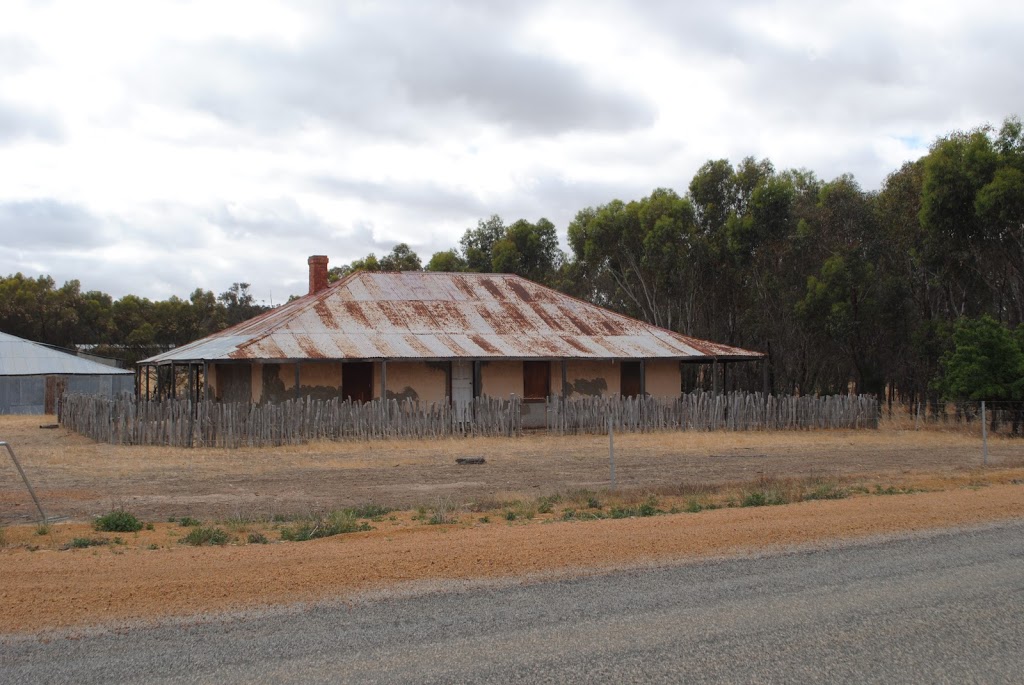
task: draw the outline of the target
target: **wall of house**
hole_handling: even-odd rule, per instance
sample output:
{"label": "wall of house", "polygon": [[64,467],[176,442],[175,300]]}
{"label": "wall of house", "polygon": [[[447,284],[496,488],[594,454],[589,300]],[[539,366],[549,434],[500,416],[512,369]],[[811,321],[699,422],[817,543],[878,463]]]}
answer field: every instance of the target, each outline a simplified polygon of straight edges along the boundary
{"label": "wall of house", "polygon": [[645,390],[648,395],[660,398],[677,398],[681,392],[681,380],[680,365],[677,360],[648,360],[645,364]]}
{"label": "wall of house", "polygon": [[[444,402],[447,396],[448,366],[446,362],[437,363],[431,362],[388,362],[387,367],[387,398],[392,399],[409,399],[440,403]],[[375,384],[379,385],[379,376]],[[376,395],[379,397],[379,386]]]}
{"label": "wall of house", "polygon": [[510,395],[514,394],[518,397],[523,397],[523,370],[521,361],[486,361],[481,364],[481,395],[486,395],[495,398],[507,399]]}
{"label": "wall of house", "polygon": [[571,360],[567,362],[566,375],[567,384],[566,393],[568,397],[609,396],[617,394],[620,388],[620,372],[619,363],[611,361]]}
{"label": "wall of house", "polygon": [[[248,395],[254,403],[291,399],[295,397],[295,364],[256,363],[249,365],[248,373],[240,370],[239,365],[209,366],[212,395],[222,399],[237,398],[240,393]],[[444,362],[388,362],[387,367],[387,397],[394,399],[412,398],[427,402],[444,402],[448,392],[448,364]],[[620,392],[620,364],[616,361],[568,360],[566,364],[566,393],[567,397],[612,396]],[[523,394],[523,367],[521,361],[486,361],[481,364],[481,394],[506,399],[513,394],[521,398]],[[300,395],[328,399],[340,396],[343,365],[336,361],[304,362],[300,364]],[[645,390],[653,397],[674,397],[679,395],[681,386],[680,364],[673,360],[648,360],[645,365]],[[550,366],[551,395],[562,395],[561,361],[551,361]],[[381,397],[381,363],[374,364],[374,397]]]}

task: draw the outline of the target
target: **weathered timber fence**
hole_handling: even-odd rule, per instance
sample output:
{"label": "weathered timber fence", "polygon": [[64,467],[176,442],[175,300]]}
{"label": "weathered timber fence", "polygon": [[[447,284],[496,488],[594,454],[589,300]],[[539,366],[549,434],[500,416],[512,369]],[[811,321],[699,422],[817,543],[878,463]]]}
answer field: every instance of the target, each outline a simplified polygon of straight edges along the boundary
{"label": "weathered timber fence", "polygon": [[864,395],[804,396],[765,396],[761,393],[733,392],[726,394],[695,392],[670,400],[647,397],[625,398],[581,398],[564,401],[555,399],[548,402],[548,429],[561,434],[607,434],[609,417],[616,432],[637,432],[679,430],[701,431],[718,430],[742,431],[751,430],[784,430],[846,428],[878,428],[879,405],[876,397]]}
{"label": "weathered timber fence", "polygon": [[518,398],[503,400],[483,397],[473,400],[468,410],[474,421],[459,420],[466,412],[456,412],[450,404],[391,400],[379,400],[363,403],[337,399],[321,400],[302,398],[276,403],[259,404],[207,402],[193,403],[188,400],[138,401],[129,395],[115,399],[78,395],[66,395],[60,405],[59,422],[68,428],[102,442],[117,444],[226,447],[294,445],[316,440],[403,438],[422,438],[461,435],[512,436],[522,433],[520,402]]}
{"label": "weathered timber fence", "polygon": [[[430,438],[456,436],[517,436],[522,434],[522,399],[478,398],[462,409],[447,403],[383,400],[361,403],[344,400],[293,399],[280,403],[253,405],[245,403],[191,402],[187,400],[137,401],[129,395],[114,399],[80,395],[65,395],[60,405],[59,420],[65,427],[102,442],[116,444],[225,447],[294,445],[316,440],[403,438]],[[670,400],[651,398],[551,398],[545,403],[547,431],[559,434],[602,434],[608,431],[609,416],[617,432],[729,430],[733,431],[847,428],[878,428],[878,401],[871,396],[780,397],[738,392],[726,394],[695,392]]]}

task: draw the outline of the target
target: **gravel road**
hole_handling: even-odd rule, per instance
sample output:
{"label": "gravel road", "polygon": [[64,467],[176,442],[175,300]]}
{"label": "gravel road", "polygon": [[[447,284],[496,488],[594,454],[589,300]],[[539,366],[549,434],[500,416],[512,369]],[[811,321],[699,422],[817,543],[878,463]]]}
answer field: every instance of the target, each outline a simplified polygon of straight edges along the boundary
{"label": "gravel road", "polygon": [[0,683],[327,683],[543,682],[562,683],[678,682],[1023,682],[1024,670],[1024,521],[894,540],[633,571],[552,582],[451,587],[447,591],[369,599],[349,604],[264,612],[225,619],[86,632],[73,636],[0,638]]}

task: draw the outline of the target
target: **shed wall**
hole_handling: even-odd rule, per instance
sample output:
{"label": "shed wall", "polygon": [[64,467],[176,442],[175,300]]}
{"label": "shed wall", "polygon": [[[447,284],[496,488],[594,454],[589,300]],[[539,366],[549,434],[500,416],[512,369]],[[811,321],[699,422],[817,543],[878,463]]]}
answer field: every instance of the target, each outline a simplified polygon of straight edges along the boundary
{"label": "shed wall", "polygon": [[[47,376],[43,375],[33,376],[8,376],[0,377],[0,414],[18,414],[41,415],[45,409],[45,389]],[[53,374],[66,380],[66,392],[70,393],[111,397],[124,393],[134,393],[134,376],[129,374],[91,375],[67,375]]]}

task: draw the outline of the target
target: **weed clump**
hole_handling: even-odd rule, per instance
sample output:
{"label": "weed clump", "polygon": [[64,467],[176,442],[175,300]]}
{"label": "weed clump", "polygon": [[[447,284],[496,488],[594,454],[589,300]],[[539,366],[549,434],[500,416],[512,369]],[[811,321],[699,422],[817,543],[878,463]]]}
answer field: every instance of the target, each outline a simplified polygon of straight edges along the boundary
{"label": "weed clump", "polygon": [[617,519],[635,517],[649,517],[662,513],[657,506],[658,504],[657,499],[652,496],[637,506],[627,507],[613,507],[609,513],[610,518]]}
{"label": "weed clump", "polygon": [[388,507],[371,503],[348,508],[342,510],[349,513],[354,517],[358,519],[378,519],[392,512],[394,510]]}
{"label": "weed clump", "polygon": [[77,537],[64,545],[61,549],[80,549],[95,546],[101,546],[107,544],[106,540],[99,538],[85,538]]}
{"label": "weed clump", "polygon": [[304,541],[348,533],[372,530],[371,526],[365,522],[359,522],[349,511],[337,510],[329,513],[326,517],[318,516],[297,522],[292,526],[282,528],[280,534],[282,541]]}
{"label": "weed clump", "polygon": [[195,546],[212,545],[217,545],[222,546],[228,544],[231,540],[231,536],[223,529],[216,527],[193,527],[186,536],[181,539],[182,543]]}
{"label": "weed clump", "polygon": [[247,538],[247,542],[250,544],[268,544],[269,540],[265,535],[259,532],[250,532]]}
{"label": "weed clump", "polygon": [[123,509],[119,508],[95,519],[93,523],[94,528],[98,531],[107,532],[137,532],[143,528],[143,524],[137,517]]}
{"label": "weed clump", "polygon": [[829,500],[842,499],[848,497],[849,491],[833,483],[823,483],[803,495],[803,499],[808,501],[819,500]]}
{"label": "weed clump", "polygon": [[183,527],[196,527],[201,525],[202,523],[200,520],[187,516],[178,519],[178,524]]}

